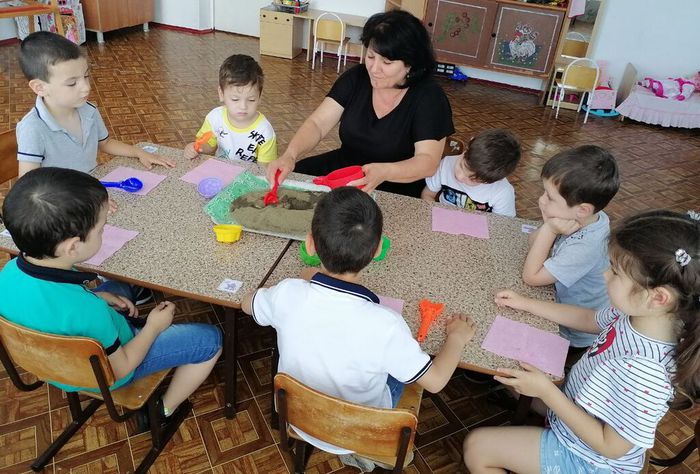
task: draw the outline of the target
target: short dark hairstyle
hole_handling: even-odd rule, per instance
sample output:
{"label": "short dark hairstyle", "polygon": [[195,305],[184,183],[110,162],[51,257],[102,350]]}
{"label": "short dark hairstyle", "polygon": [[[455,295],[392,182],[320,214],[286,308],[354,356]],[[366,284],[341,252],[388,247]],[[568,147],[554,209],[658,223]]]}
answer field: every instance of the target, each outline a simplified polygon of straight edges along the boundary
{"label": "short dark hairstyle", "polygon": [[500,129],[491,129],[480,133],[470,141],[465,157],[466,164],[473,173],[476,180],[485,183],[493,183],[506,177],[514,171],[521,157],[521,148],[520,143],[516,136],[508,130]]}
{"label": "short dark hairstyle", "polygon": [[50,81],[49,67],[59,63],[77,59],[83,56],[80,47],[64,37],[57,34],[45,31],[40,31],[29,34],[21,43],[20,48],[19,59],[21,68],[25,76],[28,80],[39,79],[46,82]]}
{"label": "short dark hairstyle", "polygon": [[5,224],[19,250],[28,256],[36,258],[54,257],[57,245],[69,238],[79,237],[82,242],[96,225],[101,211],[107,203],[108,195],[104,186],[95,178],[83,172],[64,168],[47,167],[35,169],[22,176],[10,190],[5,198],[2,209],[2,216]]}
{"label": "short dark hairstyle", "polygon": [[618,167],[615,159],[609,151],[601,147],[593,145],[583,145],[559,153],[546,162],[541,173],[542,179],[550,179],[566,202],[569,207],[584,203],[593,204],[595,213],[605,208],[618,191],[620,182]]}
{"label": "short dark hairstyle", "polygon": [[262,68],[251,56],[238,54],[227,57],[219,68],[219,85],[222,91],[229,86],[245,86],[249,84],[254,86],[257,85],[259,92],[262,92],[264,81],[264,74]]}
{"label": "short dark hairstyle", "polygon": [[371,16],[365,24],[361,37],[361,41],[365,48],[371,48],[382,56],[390,60],[402,60],[410,69],[405,82],[401,87],[405,88],[414,85],[431,75],[436,66],[436,60],[429,34],[419,19],[406,11],[398,10],[392,10]]}
{"label": "short dark hairstyle", "polygon": [[374,200],[366,193],[354,187],[337,188],[323,196],[316,206],[312,222],[312,235],[318,255],[325,269],[335,274],[358,273],[370,263],[381,241],[383,222],[382,212]]}

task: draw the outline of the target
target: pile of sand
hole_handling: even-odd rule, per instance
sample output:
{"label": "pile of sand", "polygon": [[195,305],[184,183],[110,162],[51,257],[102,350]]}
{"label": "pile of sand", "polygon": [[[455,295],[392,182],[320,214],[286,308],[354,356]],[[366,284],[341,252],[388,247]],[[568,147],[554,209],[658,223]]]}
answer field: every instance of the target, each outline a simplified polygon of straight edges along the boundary
{"label": "pile of sand", "polygon": [[275,205],[264,206],[263,199],[267,191],[252,192],[242,196],[231,203],[231,213],[236,222],[246,228],[264,232],[270,232],[280,234],[303,236],[310,231],[314,208],[324,193],[318,192],[295,190],[278,188],[279,203]]}

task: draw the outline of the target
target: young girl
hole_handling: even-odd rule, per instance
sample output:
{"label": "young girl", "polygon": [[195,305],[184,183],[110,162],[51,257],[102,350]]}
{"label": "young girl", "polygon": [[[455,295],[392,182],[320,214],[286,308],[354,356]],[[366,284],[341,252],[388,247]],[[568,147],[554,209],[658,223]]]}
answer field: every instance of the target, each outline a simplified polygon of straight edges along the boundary
{"label": "young girl", "polygon": [[501,291],[496,296],[496,304],[530,312],[576,329],[601,334],[570,372],[563,391],[556,387],[546,375],[530,365],[522,364],[523,370],[498,369],[503,375],[494,378],[523,395],[539,398],[548,408],[548,428],[527,426],[479,428],[470,433],[464,444],[466,464],[472,474],[504,472],[508,470],[520,473],[618,473],[639,472],[643,466],[645,450],[653,446],[657,425],[675,396],[696,399],[700,394],[700,220],[668,211],[650,211],[625,219],[611,236],[609,246],[611,266],[605,275],[609,296],[614,307],[596,312],[588,309],[529,299],[510,291]]}

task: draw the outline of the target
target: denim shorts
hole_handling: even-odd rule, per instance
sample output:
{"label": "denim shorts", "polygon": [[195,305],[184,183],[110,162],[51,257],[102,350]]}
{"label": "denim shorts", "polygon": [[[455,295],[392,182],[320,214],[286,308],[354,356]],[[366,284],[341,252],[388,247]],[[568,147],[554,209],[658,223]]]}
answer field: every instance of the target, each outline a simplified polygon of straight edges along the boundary
{"label": "denim shorts", "polygon": [[[202,323],[187,323],[183,324],[173,324],[163,331],[157,336],[141,364],[134,371],[133,380],[138,379],[159,371],[184,365],[201,363],[209,360],[218,352],[222,345],[222,335],[220,330],[214,325]],[[134,334],[138,334],[139,329],[133,328]]]}
{"label": "denim shorts", "polygon": [[605,468],[599,468],[593,465],[576,455],[560,442],[554,433],[552,429],[546,429],[542,432],[540,444],[540,472],[543,474],[599,474],[610,473],[612,470]]}
{"label": "denim shorts", "polygon": [[395,409],[399,401],[403,392],[405,385],[390,375],[388,375],[387,381],[387,385],[389,389],[391,395],[392,403],[392,407]]}

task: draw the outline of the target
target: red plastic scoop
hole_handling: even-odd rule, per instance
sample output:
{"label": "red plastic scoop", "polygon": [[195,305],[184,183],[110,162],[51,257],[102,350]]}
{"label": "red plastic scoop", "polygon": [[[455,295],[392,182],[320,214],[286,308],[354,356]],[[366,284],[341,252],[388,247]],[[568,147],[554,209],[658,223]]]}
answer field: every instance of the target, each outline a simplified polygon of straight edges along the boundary
{"label": "red plastic scoop", "polygon": [[361,166],[357,165],[343,168],[336,170],[325,176],[317,177],[313,179],[313,183],[319,185],[327,186],[333,189],[344,186],[353,181],[364,177],[365,176]]}
{"label": "red plastic scoop", "polygon": [[277,204],[279,201],[277,193],[277,190],[279,186],[279,178],[282,170],[277,169],[275,176],[275,181],[271,189],[264,197],[263,201],[265,206],[272,204]]}

